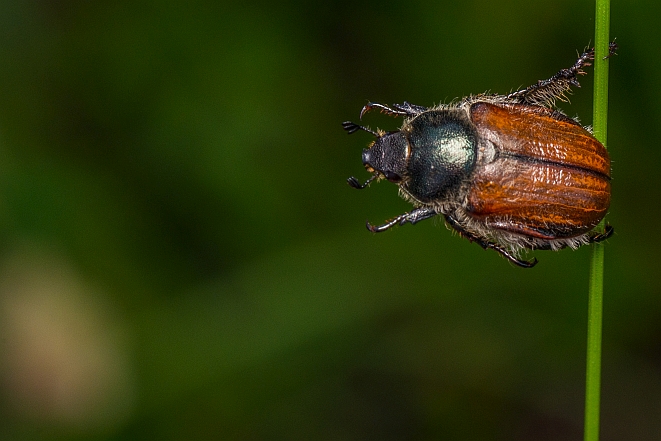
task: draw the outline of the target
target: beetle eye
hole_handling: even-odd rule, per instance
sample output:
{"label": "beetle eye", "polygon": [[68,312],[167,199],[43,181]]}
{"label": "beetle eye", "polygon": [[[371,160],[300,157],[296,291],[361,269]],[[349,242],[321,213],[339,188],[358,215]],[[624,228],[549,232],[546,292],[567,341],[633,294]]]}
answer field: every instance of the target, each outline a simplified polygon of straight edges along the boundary
{"label": "beetle eye", "polygon": [[388,171],[384,171],[383,174],[387,180],[391,182],[396,183],[401,181],[401,176],[398,175],[398,174]]}

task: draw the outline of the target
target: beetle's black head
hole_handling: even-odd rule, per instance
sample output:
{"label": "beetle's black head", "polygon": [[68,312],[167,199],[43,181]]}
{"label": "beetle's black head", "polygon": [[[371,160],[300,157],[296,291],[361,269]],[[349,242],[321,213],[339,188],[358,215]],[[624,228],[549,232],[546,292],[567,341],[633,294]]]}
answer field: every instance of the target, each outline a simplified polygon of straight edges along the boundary
{"label": "beetle's black head", "polygon": [[408,143],[404,135],[401,132],[397,131],[380,135],[368,148],[363,150],[362,158],[365,168],[370,172],[374,173],[378,176],[382,176],[392,182],[397,183],[402,181],[407,170]]}

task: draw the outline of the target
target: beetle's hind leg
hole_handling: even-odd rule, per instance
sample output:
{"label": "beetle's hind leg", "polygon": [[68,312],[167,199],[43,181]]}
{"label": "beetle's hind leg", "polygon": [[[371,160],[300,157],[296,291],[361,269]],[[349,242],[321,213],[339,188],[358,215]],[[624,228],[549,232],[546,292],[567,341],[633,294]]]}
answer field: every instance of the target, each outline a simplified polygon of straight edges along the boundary
{"label": "beetle's hind leg", "polygon": [[[591,231],[585,235],[585,242],[582,242],[587,244],[594,243],[599,243],[606,240],[612,236],[614,232],[614,228],[611,225],[607,224],[606,225],[603,232],[597,231]],[[549,242],[544,243],[531,246],[531,249],[540,250],[560,250],[572,245],[566,242],[564,243],[557,243],[553,245]]]}
{"label": "beetle's hind leg", "polygon": [[607,223],[603,232],[596,232],[596,231],[589,233],[588,237],[590,243],[598,243],[603,241],[611,237],[614,232],[614,228]]}
{"label": "beetle's hind leg", "polygon": [[[534,84],[524,89],[506,95],[507,99],[518,103],[551,107],[555,106],[555,100],[567,101],[566,94],[570,92],[572,86],[580,87],[577,77],[586,73],[583,68],[591,65],[594,58],[594,47],[584,51],[572,67],[561,70],[549,79],[541,80]],[[607,58],[615,54],[618,46],[614,41],[609,44],[609,54]]]}
{"label": "beetle's hind leg", "polygon": [[519,259],[513,255],[510,251],[495,242],[489,241],[472,233],[467,230],[454,218],[450,215],[445,215],[445,218],[449,225],[459,233],[459,235],[467,239],[472,242],[475,242],[481,246],[484,250],[491,249],[496,251],[516,265],[525,268],[533,268],[538,262],[536,257],[529,261]]}
{"label": "beetle's hind leg", "polygon": [[[614,229],[611,225],[607,224],[606,225],[603,232],[596,231],[592,231],[586,234],[586,239],[587,239],[586,243],[599,243],[611,237],[614,233]],[[559,250],[571,246],[567,243],[555,244],[553,247],[549,242],[542,244],[536,244],[530,247],[531,249],[540,250]]]}

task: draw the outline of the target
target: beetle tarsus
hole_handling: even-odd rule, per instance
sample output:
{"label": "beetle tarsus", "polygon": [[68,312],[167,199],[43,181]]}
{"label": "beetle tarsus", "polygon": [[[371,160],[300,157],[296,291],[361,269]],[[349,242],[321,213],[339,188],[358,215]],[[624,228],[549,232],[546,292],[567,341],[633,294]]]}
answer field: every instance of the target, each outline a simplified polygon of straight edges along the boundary
{"label": "beetle tarsus", "polygon": [[409,223],[413,225],[423,220],[436,216],[438,213],[434,210],[430,208],[424,207],[419,207],[405,214],[403,219],[400,221],[400,225],[407,223]]}
{"label": "beetle tarsus", "polygon": [[[584,51],[571,68],[562,69],[549,79],[541,80],[534,84],[526,88],[509,94],[506,98],[522,104],[536,105],[548,107],[553,107],[556,100],[564,101],[568,101],[566,94],[570,92],[572,86],[581,88],[578,80],[578,76],[587,74],[582,68],[593,65],[591,62],[594,58],[594,47]],[[606,58],[616,54],[617,45],[614,41],[609,44],[609,54]]]}
{"label": "beetle tarsus", "polygon": [[535,266],[538,262],[537,258],[534,258],[529,261],[519,260],[521,259],[516,259],[512,260],[512,262],[521,267],[526,268],[531,268]]}
{"label": "beetle tarsus", "polygon": [[511,262],[523,268],[531,268],[535,266],[539,261],[535,258],[528,261],[520,259],[511,254],[508,250],[498,244],[494,242],[485,241],[479,237],[476,242],[486,250],[488,249],[492,249],[496,251]]}
{"label": "beetle tarsus", "polygon": [[592,232],[589,236],[589,242],[592,243],[599,243],[609,238],[613,235],[614,231],[614,228],[610,225],[608,224],[607,223],[603,232]]}
{"label": "beetle tarsus", "polygon": [[618,48],[618,46],[614,39],[613,41],[609,43],[609,53],[608,55],[604,57],[604,59],[608,59],[609,58],[613,55],[617,55],[616,51]]}
{"label": "beetle tarsus", "polygon": [[428,108],[423,106],[415,105],[405,101],[401,104],[394,104],[392,107],[400,111],[405,112],[407,116],[411,117],[416,116],[428,110]]}
{"label": "beetle tarsus", "polygon": [[401,215],[381,225],[373,226],[368,220],[366,223],[366,227],[369,231],[373,233],[377,233],[385,231],[389,229],[398,224],[404,223],[402,218],[406,215]]}
{"label": "beetle tarsus", "polygon": [[407,223],[414,224],[426,219],[436,216],[438,213],[433,209],[425,207],[420,207],[398,216],[379,226],[374,226],[367,222],[366,226],[368,230],[374,233],[386,231],[387,230],[398,224],[403,225]]}
{"label": "beetle tarsus", "polygon": [[366,227],[369,231],[373,233],[377,233],[385,231],[391,228],[396,225],[399,221],[399,217],[381,225],[375,226],[369,223],[369,221],[366,222]]}
{"label": "beetle tarsus", "polygon": [[531,268],[535,266],[539,261],[535,258],[528,261],[526,260],[519,259],[513,256],[505,250],[498,247],[499,248],[492,248],[497,251],[511,262],[520,267],[525,268]]}
{"label": "beetle tarsus", "polygon": [[465,229],[455,218],[450,215],[445,215],[445,218],[449,225],[453,228],[463,237],[472,242],[475,242],[481,246],[484,250],[491,249],[496,251],[511,262],[523,268],[533,268],[538,262],[536,257],[529,261],[519,259],[513,255],[510,251],[495,242],[489,241]]}
{"label": "beetle tarsus", "polygon": [[406,115],[406,112],[401,110],[397,110],[382,104],[376,103],[368,102],[362,109],[360,113],[360,120],[368,112],[374,109],[379,109],[380,112],[389,115],[397,116]]}
{"label": "beetle tarsus", "polygon": [[405,101],[403,104],[395,104],[391,107],[378,103],[368,102],[362,109],[360,113],[360,120],[368,112],[373,109],[379,109],[381,113],[393,116],[402,116],[413,117],[429,109],[425,107],[411,104]]}

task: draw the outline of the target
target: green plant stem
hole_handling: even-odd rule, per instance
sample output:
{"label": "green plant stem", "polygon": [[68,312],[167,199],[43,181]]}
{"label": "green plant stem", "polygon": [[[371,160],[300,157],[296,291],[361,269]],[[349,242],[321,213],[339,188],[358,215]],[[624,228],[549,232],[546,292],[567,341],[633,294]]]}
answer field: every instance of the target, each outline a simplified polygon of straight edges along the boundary
{"label": "green plant stem", "polygon": [[[588,315],[585,416],[584,441],[598,441],[599,437],[601,367],[602,312],[603,308],[603,283],[604,249],[603,244],[595,243],[592,247],[592,255],[590,268]],[[604,59],[609,53],[610,0],[596,0],[595,27],[595,52],[594,69],[595,73],[593,107],[593,130],[595,137],[606,146],[607,136],[608,87],[608,60]],[[603,229],[604,221],[597,227]]]}

